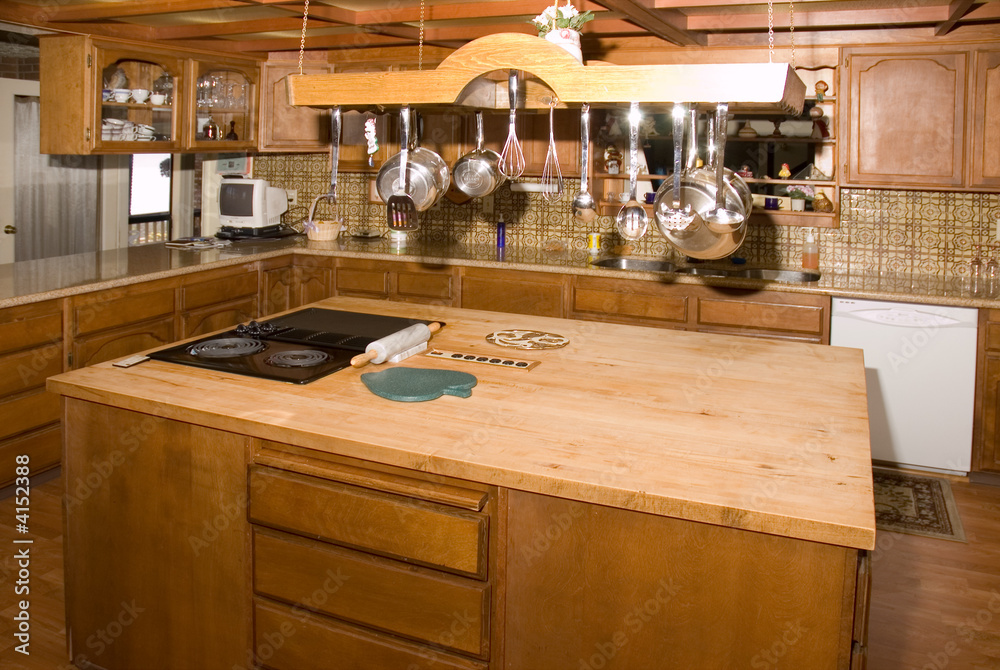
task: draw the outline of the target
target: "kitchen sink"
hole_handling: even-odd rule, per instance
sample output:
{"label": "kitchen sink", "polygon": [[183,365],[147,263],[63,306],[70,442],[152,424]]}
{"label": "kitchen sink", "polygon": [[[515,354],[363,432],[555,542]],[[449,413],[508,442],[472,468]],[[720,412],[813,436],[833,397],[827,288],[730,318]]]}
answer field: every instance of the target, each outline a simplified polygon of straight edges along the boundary
{"label": "kitchen sink", "polygon": [[672,262],[649,259],[622,258],[608,258],[593,263],[592,266],[613,269],[652,272],[670,272],[695,276],[744,278],[793,283],[801,283],[817,281],[821,278],[820,272],[796,270],[781,270],[757,268],[729,269],[697,266],[677,267]]}
{"label": "kitchen sink", "polygon": [[607,258],[593,263],[592,266],[612,269],[631,270],[635,271],[658,272],[676,272],[676,267],[672,262],[647,259],[621,258]]}

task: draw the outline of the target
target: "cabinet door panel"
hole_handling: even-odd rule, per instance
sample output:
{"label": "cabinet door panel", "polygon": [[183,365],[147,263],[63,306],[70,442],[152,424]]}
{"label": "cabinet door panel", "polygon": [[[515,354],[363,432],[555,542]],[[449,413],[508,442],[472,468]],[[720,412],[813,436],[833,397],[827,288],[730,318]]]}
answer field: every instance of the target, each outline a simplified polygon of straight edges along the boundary
{"label": "cabinet door panel", "polygon": [[[964,181],[964,165],[967,70],[968,55],[963,52],[904,52],[889,50],[882,52],[850,51],[849,67],[850,123],[849,163],[846,181],[852,184],[902,184],[936,186],[961,186]],[[918,81],[920,96],[911,95]]]}
{"label": "cabinet door panel", "polygon": [[8,395],[44,385],[46,377],[62,372],[62,343],[45,347],[41,347],[4,356],[0,356],[0,396]]}
{"label": "cabinet door panel", "polygon": [[683,325],[688,319],[689,297],[669,286],[663,286],[650,282],[629,281],[583,277],[575,277],[572,308],[574,317],[642,324],[670,325],[674,324]]}
{"label": "cabinet door panel", "polygon": [[214,305],[207,308],[182,315],[182,339],[199,335],[230,327],[255,318],[257,314],[257,296],[251,297],[221,305]]}
{"label": "cabinet door panel", "polygon": [[174,320],[172,315],[163,319],[114,330],[103,334],[76,339],[73,343],[73,368],[80,368],[109,360],[126,356],[137,352],[171,343],[175,340]]}
{"label": "cabinet door panel", "polygon": [[976,470],[992,472],[1000,472],[1000,424],[998,420],[1000,416],[1000,356],[993,354],[987,354],[981,368],[982,378],[980,385],[981,400],[979,404],[980,410],[978,419],[981,424],[980,433],[980,445],[978,449],[978,457],[974,466]]}
{"label": "cabinet door panel", "polygon": [[0,402],[0,439],[4,439],[60,420],[60,396],[41,390],[30,394]]}
{"label": "cabinet door panel", "polygon": [[[330,110],[292,106],[288,104],[287,87],[287,75],[299,73],[298,63],[266,63],[262,64],[259,144],[258,151],[323,151],[330,145]],[[304,75],[332,73],[332,66],[326,63],[304,63],[302,70]]]}
{"label": "cabinet door panel", "polygon": [[451,273],[414,272],[400,271],[397,275],[397,293],[400,297],[409,299],[416,298],[436,299],[442,301],[451,301],[453,297],[453,279]]}
{"label": "cabinet door panel", "polygon": [[62,451],[61,428],[57,425],[4,442],[0,442],[0,487],[4,487],[14,482],[16,474],[16,458],[20,455],[28,455],[31,475],[33,476],[59,465]]}
{"label": "cabinet door panel", "polygon": [[1000,187],[1000,50],[978,50],[975,57],[975,82],[972,100],[974,117],[970,143],[972,158],[971,187]]}
{"label": "cabinet door panel", "polygon": [[[487,651],[489,623],[489,587],[482,583],[411,567],[404,564],[333,546],[254,529],[254,587],[256,592],[310,608],[340,618],[483,657]],[[332,582],[335,593],[323,602],[311,598],[318,585]]]}
{"label": "cabinet door panel", "polygon": [[566,312],[565,300],[566,280],[565,276],[542,273],[499,271],[494,270],[486,271],[467,268],[462,279],[461,300],[463,308],[476,309],[543,316],[562,317]]}
{"label": "cabinet door panel", "polygon": [[382,270],[341,267],[336,270],[336,291],[338,295],[349,294],[368,294],[361,297],[387,297],[389,290],[389,272]]}

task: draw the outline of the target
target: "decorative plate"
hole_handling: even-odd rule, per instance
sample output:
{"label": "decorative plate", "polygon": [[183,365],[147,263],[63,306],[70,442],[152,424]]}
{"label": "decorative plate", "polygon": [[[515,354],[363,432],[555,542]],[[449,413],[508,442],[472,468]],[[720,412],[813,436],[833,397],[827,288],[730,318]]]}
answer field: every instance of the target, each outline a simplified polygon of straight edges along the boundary
{"label": "decorative plate", "polygon": [[486,340],[493,344],[504,347],[531,350],[560,348],[568,345],[570,340],[564,336],[557,334],[531,330],[510,329],[510,330],[497,331],[486,336]]}

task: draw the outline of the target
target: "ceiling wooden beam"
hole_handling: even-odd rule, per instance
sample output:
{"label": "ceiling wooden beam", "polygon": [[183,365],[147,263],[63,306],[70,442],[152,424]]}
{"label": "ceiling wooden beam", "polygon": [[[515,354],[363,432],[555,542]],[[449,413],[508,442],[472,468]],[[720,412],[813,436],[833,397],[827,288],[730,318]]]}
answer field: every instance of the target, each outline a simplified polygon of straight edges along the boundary
{"label": "ceiling wooden beam", "polygon": [[[354,11],[327,5],[315,4],[311,4],[309,10],[309,18],[321,19],[336,23],[347,25],[358,25],[359,21],[357,17],[358,13]],[[303,10],[301,5],[272,5],[272,8],[288,12],[299,17],[301,22]]]}
{"label": "ceiling wooden beam", "polygon": [[959,19],[963,18],[969,10],[973,4],[975,0],[953,0],[948,7],[948,18],[935,27],[935,36],[944,35],[951,31]]}
{"label": "ceiling wooden beam", "polygon": [[[862,12],[855,10],[839,10],[833,11],[815,10],[795,11],[795,29],[801,29],[852,26],[900,26],[910,24],[934,24],[946,19],[947,8],[940,6],[875,9]],[[766,13],[743,13],[739,14],[700,14],[687,16],[687,27],[692,30],[719,32],[739,30],[767,30],[768,22]],[[787,11],[774,11],[774,25],[783,29],[789,26],[789,15]]]}
{"label": "ceiling wooden beam", "polygon": [[682,46],[700,46],[706,43],[705,35],[697,35],[688,31],[683,14],[670,10],[656,10],[653,6],[653,0],[599,0],[600,4],[614,11],[620,12],[624,18],[654,35],[674,44]]}
{"label": "ceiling wooden beam", "polygon": [[154,29],[155,38],[165,40],[194,39],[217,36],[247,34],[262,32],[292,30],[301,29],[302,20],[298,18],[288,18],[271,19],[217,23],[203,23],[183,25],[158,27]]}
{"label": "ceiling wooden beam", "polygon": [[246,2],[239,0],[124,0],[120,2],[110,3],[99,2],[50,8],[46,8],[50,21],[63,22],[105,21],[128,17],[136,17],[175,12],[183,12],[205,10],[214,10],[247,6]]}
{"label": "ceiling wooden beam", "polygon": [[[363,48],[377,46],[410,46],[414,44],[411,40],[367,32],[359,30],[354,32],[334,35],[320,35],[307,38],[306,45],[308,49],[324,49]],[[299,37],[284,39],[280,38],[257,40],[220,40],[213,42],[202,42],[198,47],[213,50],[232,50],[244,53],[264,53],[274,51],[297,51],[299,47]]]}
{"label": "ceiling wooden beam", "polygon": [[[439,21],[521,16],[528,17],[526,21],[541,13],[546,7],[552,4],[552,0],[507,0],[500,2],[456,3],[426,5],[424,21]],[[420,18],[419,6],[412,6],[388,8],[358,12],[358,22],[367,24],[374,23],[388,23],[417,22]],[[607,11],[606,8],[589,0],[584,0],[582,10],[590,10],[597,14]]]}

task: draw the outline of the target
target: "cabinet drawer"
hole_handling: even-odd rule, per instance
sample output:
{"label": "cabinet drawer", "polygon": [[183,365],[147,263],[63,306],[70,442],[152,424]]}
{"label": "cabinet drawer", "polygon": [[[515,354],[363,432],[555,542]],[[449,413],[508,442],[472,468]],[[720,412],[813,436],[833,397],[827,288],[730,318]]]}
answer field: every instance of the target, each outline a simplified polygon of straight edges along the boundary
{"label": "cabinet drawer", "polygon": [[168,286],[158,290],[142,291],[131,290],[127,291],[110,290],[88,295],[74,301],[72,310],[74,334],[81,335],[149,320],[158,317],[172,315],[174,311],[174,290]]}
{"label": "cabinet drawer", "polygon": [[60,420],[60,395],[40,390],[11,400],[0,402],[0,440]]}
{"label": "cabinet drawer", "polygon": [[566,276],[553,274],[511,271],[485,270],[465,267],[461,287],[461,307],[465,308],[542,316],[565,317]]}
{"label": "cabinet drawer", "polygon": [[427,272],[413,272],[399,271],[397,275],[397,294],[401,297],[429,298],[433,299],[450,300],[452,297],[453,283],[451,274],[442,274]]}
{"label": "cabinet drawer", "polygon": [[[254,534],[254,587],[256,592],[346,620],[475,655],[485,656],[488,650],[489,588],[487,584],[411,566],[394,561],[327,544],[255,529]],[[316,597],[317,590],[324,596]]]}
{"label": "cabinet drawer", "polygon": [[18,455],[28,455],[30,471],[33,476],[59,465],[61,460],[62,445],[61,438],[62,432],[60,427],[56,425],[6,442],[0,442],[0,487],[4,487],[14,482],[16,470],[16,459]]}
{"label": "cabinet drawer", "polygon": [[367,630],[357,628],[329,618],[310,614],[281,605],[257,600],[255,604],[255,649],[273,651],[273,656],[259,659],[275,670],[371,670],[382,669],[415,670],[488,670],[488,664],[436,650],[427,649],[417,644]]}
{"label": "cabinet drawer", "polygon": [[44,304],[10,308],[0,312],[0,354],[45,344],[62,342],[62,313],[58,304],[44,303]]}
{"label": "cabinet drawer", "polygon": [[482,514],[452,509],[445,506],[322,479],[253,465],[250,474],[250,515],[253,522],[375,552],[408,561],[482,578],[486,578],[488,517]]}
{"label": "cabinet drawer", "polygon": [[182,287],[182,310],[191,310],[222,302],[226,302],[244,296],[256,295],[258,288],[257,273],[245,272],[239,274],[219,277],[208,281],[203,281]]}
{"label": "cabinet drawer", "polygon": [[96,335],[76,339],[73,343],[73,367],[78,368],[125,356],[149,349],[165,345],[175,341],[173,315],[159,320],[117,329]]}
{"label": "cabinet drawer", "polygon": [[256,317],[258,309],[258,297],[254,295],[241,300],[223,304],[213,304],[209,307],[182,314],[182,339],[212,332],[218,330],[231,327]]}
{"label": "cabinet drawer", "polygon": [[629,321],[646,321],[676,323],[682,324],[687,321],[689,298],[683,294],[649,282],[626,282],[611,280],[603,280],[577,277],[573,294],[573,312],[611,317],[627,317]]}
{"label": "cabinet drawer", "polygon": [[389,292],[389,272],[381,270],[340,267],[336,269],[335,287],[336,293],[358,293],[373,294],[379,297],[387,297]]}
{"label": "cabinet drawer", "polygon": [[62,372],[62,347],[59,343],[52,345],[28,350],[0,357],[0,396],[9,395],[44,385],[46,377]]}
{"label": "cabinet drawer", "polygon": [[698,326],[722,326],[752,331],[812,335],[819,336],[823,333],[824,309],[819,306],[786,304],[703,297],[698,302]]}

